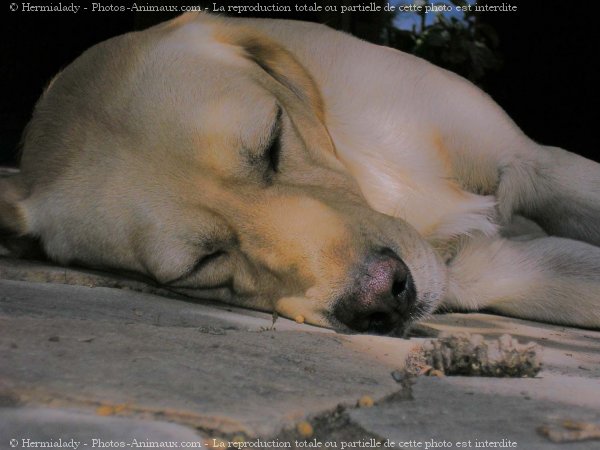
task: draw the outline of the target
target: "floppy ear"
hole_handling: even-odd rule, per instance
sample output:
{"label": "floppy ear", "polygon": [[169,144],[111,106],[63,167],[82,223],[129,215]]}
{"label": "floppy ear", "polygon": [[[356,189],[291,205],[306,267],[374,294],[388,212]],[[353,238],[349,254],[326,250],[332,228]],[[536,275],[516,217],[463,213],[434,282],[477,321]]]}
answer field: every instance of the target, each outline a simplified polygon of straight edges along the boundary
{"label": "floppy ear", "polygon": [[239,47],[242,51],[244,56],[255,63],[290,92],[303,104],[309,107],[322,122],[324,109],[322,98],[315,82],[308,72],[289,51],[262,33],[249,27],[229,26],[219,25],[215,36],[218,41]]}
{"label": "floppy ear", "polygon": [[256,64],[266,76],[261,80],[266,87],[271,90],[282,104],[296,119],[304,122],[305,126],[298,131],[307,144],[312,143],[314,147],[328,150],[330,154],[335,155],[336,151],[325,124],[325,112],[324,103],[317,85],[310,73],[298,62],[292,53],[269,37],[252,28],[231,25],[224,22],[218,22],[214,35],[217,41],[237,47],[240,51],[242,56]]}
{"label": "floppy ear", "polygon": [[246,56],[257,64],[268,74],[286,88],[303,104],[309,107],[322,123],[324,119],[324,109],[321,95],[312,77],[296,59],[284,48],[263,36],[252,33],[246,33],[238,44],[245,50]]}

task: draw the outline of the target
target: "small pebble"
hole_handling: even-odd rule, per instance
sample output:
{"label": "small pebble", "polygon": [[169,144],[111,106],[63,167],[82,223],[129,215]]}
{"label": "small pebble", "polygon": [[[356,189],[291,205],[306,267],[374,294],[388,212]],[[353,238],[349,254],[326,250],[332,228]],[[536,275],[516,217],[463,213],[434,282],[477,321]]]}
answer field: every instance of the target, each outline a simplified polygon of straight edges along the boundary
{"label": "small pebble", "polygon": [[365,395],[358,400],[358,406],[362,408],[370,408],[374,406],[374,401],[371,396]]}
{"label": "small pebble", "polygon": [[115,406],[114,407],[114,413],[117,414],[122,412],[126,410],[127,409],[127,405],[125,404],[119,404]]}
{"label": "small pebble", "polygon": [[312,436],[314,432],[312,425],[309,422],[305,421],[301,421],[301,422],[297,424],[297,430],[301,437],[306,438],[308,438]]}
{"label": "small pebble", "polygon": [[116,409],[111,406],[107,405],[102,405],[97,408],[96,409],[96,414],[100,416],[108,416],[113,415],[115,414],[115,410]]}
{"label": "small pebble", "polygon": [[443,371],[435,369],[431,369],[427,374],[429,376],[434,376],[440,378],[444,377],[445,375]]}
{"label": "small pebble", "polygon": [[392,378],[397,382],[401,382],[404,378],[403,374],[402,372],[398,370],[395,370],[391,372],[391,374]]}

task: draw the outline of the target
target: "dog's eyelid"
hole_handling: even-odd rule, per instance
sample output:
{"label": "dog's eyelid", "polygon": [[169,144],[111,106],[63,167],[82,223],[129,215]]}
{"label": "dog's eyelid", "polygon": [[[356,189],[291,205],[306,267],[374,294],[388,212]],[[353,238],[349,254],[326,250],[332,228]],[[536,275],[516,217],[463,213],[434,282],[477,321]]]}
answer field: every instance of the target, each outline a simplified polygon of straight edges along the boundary
{"label": "dog's eyelid", "polygon": [[272,126],[271,136],[275,136],[275,135],[279,134],[281,126],[282,117],[283,111],[281,106],[277,104],[277,109],[275,117],[275,119]]}
{"label": "dog's eyelid", "polygon": [[226,253],[225,251],[217,248],[217,249],[213,251],[209,251],[198,258],[187,268],[183,274],[176,278],[171,280],[166,283],[167,285],[174,284],[184,281],[202,270],[214,261],[222,256]]}
{"label": "dog's eyelid", "polygon": [[206,266],[213,261],[225,254],[225,250],[218,249],[199,257],[191,268],[190,273],[197,272]]}
{"label": "dog's eyelid", "polygon": [[256,174],[258,170],[264,174],[276,172],[278,162],[279,150],[279,142],[282,130],[282,117],[283,111],[280,105],[276,105],[276,109],[270,121],[271,125],[267,132],[261,131],[261,139],[253,144],[249,142],[245,144],[242,142],[240,154],[247,163],[252,172]]}
{"label": "dog's eyelid", "polygon": [[263,157],[267,161],[269,170],[276,173],[278,170],[280,153],[281,149],[280,140],[282,128],[282,109],[278,104],[278,107],[275,120],[271,129]]}
{"label": "dog's eyelid", "polygon": [[271,144],[278,138],[281,132],[281,128],[282,116],[283,112],[281,107],[278,105],[274,120],[273,119],[272,125],[269,132],[267,140],[266,139],[267,144],[265,147],[267,150]]}

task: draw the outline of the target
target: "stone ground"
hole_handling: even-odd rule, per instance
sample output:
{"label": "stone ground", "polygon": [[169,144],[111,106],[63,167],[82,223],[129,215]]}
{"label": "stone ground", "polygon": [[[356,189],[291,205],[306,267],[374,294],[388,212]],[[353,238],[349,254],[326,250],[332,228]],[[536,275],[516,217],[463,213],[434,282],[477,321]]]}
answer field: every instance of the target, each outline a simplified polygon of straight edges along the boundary
{"label": "stone ground", "polygon": [[[41,443],[66,446],[79,443],[79,448],[114,448],[121,443],[130,448],[140,444],[214,445],[244,439],[248,448],[265,448],[306,442],[306,448],[337,444],[337,448],[369,448],[387,443],[394,448],[502,448],[545,449],[600,449],[600,332],[542,324],[485,314],[439,314],[419,328],[434,337],[439,332],[477,332],[492,340],[507,332],[522,342],[536,341],[542,348],[543,369],[536,378],[420,377],[396,379],[408,354],[427,339],[422,337],[407,339],[360,335],[345,335],[279,318],[274,323],[271,315],[215,304],[193,302],[142,282],[96,272],[62,268],[42,263],[0,258],[0,448],[30,448]],[[557,439],[572,442],[554,443],[547,434]]]}

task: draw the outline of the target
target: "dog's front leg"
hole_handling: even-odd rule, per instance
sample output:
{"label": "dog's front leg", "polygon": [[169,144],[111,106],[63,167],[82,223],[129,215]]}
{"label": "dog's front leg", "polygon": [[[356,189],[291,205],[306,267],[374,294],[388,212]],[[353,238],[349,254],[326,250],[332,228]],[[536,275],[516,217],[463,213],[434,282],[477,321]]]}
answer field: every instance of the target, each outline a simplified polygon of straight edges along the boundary
{"label": "dog's front leg", "polygon": [[449,264],[450,283],[448,296],[443,305],[453,310],[487,310],[520,318],[592,328],[600,328],[600,248],[589,244],[569,239],[553,237],[543,237],[524,241],[505,239],[484,239],[471,241]]}
{"label": "dog's front leg", "polygon": [[501,177],[497,195],[502,215],[507,218],[514,213],[520,214],[538,223],[548,234],[579,240],[600,246],[600,164],[564,150],[553,147],[545,147],[534,144],[520,153],[509,163],[500,169]]}

